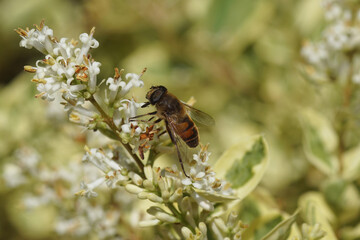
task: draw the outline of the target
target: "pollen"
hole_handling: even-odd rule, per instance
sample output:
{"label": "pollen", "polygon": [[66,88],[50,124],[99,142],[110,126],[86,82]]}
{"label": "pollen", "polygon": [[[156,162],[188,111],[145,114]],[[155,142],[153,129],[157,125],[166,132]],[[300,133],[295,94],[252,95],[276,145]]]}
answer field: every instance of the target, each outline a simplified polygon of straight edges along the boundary
{"label": "pollen", "polygon": [[79,43],[78,40],[72,39],[71,38],[70,42],[75,48],[78,44]]}
{"label": "pollen", "polygon": [[19,34],[19,35],[23,37],[27,37],[28,36],[27,32],[29,32],[24,30],[25,29],[19,28],[18,29],[14,29],[15,32]]}
{"label": "pollen", "polygon": [[35,95],[35,98],[39,98],[43,96],[43,95],[47,93],[44,92],[42,92],[40,93]]}
{"label": "pollen", "polygon": [[76,75],[76,79],[83,82],[88,82],[88,75],[84,73],[80,74],[78,74]]}
{"label": "pollen", "polygon": [[54,59],[50,58],[48,58],[46,59],[41,60],[44,61],[42,62],[48,65],[54,65],[55,63]]}
{"label": "pollen", "polygon": [[120,80],[120,78],[124,71],[124,69],[119,70],[118,68],[113,69],[115,70],[114,80],[117,81],[119,78]]}
{"label": "pollen", "polygon": [[39,31],[41,31],[43,29],[44,25],[44,18],[40,23],[39,27],[37,24],[34,24],[35,28]]}
{"label": "pollen", "polygon": [[89,65],[89,60],[87,56],[85,55],[83,55],[83,59],[86,65]]}
{"label": "pollen", "polygon": [[95,27],[93,27],[90,32],[90,35],[93,35],[95,32]]}
{"label": "pollen", "polygon": [[35,78],[31,80],[32,82],[45,84],[48,82],[44,79],[35,79]]}
{"label": "pollen", "polygon": [[74,194],[77,196],[84,196],[86,192],[85,190],[81,190],[77,192]]}
{"label": "pollen", "polygon": [[27,72],[32,73],[36,73],[36,68],[33,67],[29,65],[25,65],[27,66],[24,66],[24,70]]}
{"label": "pollen", "polygon": [[84,149],[90,156],[91,154],[91,152],[88,146],[86,145],[85,144]]}
{"label": "pollen", "polygon": [[73,114],[70,114],[69,118],[71,119],[69,120],[75,121],[79,121],[80,119],[81,118],[77,115],[72,113]]}

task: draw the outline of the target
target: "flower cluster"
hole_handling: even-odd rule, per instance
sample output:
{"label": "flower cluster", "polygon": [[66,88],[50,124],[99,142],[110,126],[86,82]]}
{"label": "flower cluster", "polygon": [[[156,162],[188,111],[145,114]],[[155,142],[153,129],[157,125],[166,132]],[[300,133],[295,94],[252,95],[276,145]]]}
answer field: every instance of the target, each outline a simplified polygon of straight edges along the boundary
{"label": "flower cluster", "polygon": [[41,158],[34,148],[27,147],[23,147],[15,151],[15,156],[18,162],[14,163],[6,163],[4,166],[4,170],[2,176],[7,186],[13,188],[26,183],[28,175],[33,176],[39,174],[38,168],[37,167]]}
{"label": "flower cluster", "polygon": [[105,98],[104,102],[114,107],[114,121],[119,128],[123,122],[128,122],[129,118],[135,116],[137,108],[142,104],[136,103],[132,100],[124,99],[124,96],[134,87],[142,87],[143,83],[139,75],[132,73],[128,73],[125,77],[126,81],[122,80],[121,75],[122,71],[115,69],[115,76],[99,82],[98,79],[101,64],[93,59],[89,51],[99,46],[98,42],[93,36],[95,31],[94,27],[89,34],[81,33],[78,40],[63,38],[57,40],[53,35],[53,30],[42,23],[34,29],[17,29],[16,32],[23,38],[20,42],[21,47],[29,48],[34,48],[41,52],[45,55],[44,59],[36,61],[36,67],[30,66],[25,66],[25,70],[35,74],[32,81],[36,83],[39,93],[35,96],[52,102],[59,94],[65,101],[65,110],[68,112],[70,120],[90,128],[95,128],[97,118],[99,113],[91,109],[84,108],[85,101],[94,98],[94,94],[98,91],[99,85],[106,81]]}
{"label": "flower cluster", "polygon": [[59,235],[82,236],[86,236],[89,232],[93,231],[97,233],[97,237],[100,239],[114,238],[117,234],[117,226],[120,221],[120,214],[119,210],[115,209],[104,209],[102,205],[96,204],[91,204],[87,201],[80,201],[76,209],[76,215],[72,218],[69,219],[64,217],[60,217],[56,223],[55,230]]}
{"label": "flower cluster", "polygon": [[351,4],[345,1],[329,0],[323,0],[323,6],[325,10],[325,17],[328,22],[326,29],[324,30],[320,41],[316,42],[306,41],[301,51],[304,58],[308,64],[305,68],[306,75],[310,77],[312,81],[321,82],[333,81],[344,82],[349,80],[356,84],[360,84],[360,74],[359,70],[360,66],[356,53],[360,46],[360,9],[353,11]]}
{"label": "flower cluster", "polygon": [[[30,186],[32,190],[23,194],[21,207],[29,210],[49,206],[55,207],[59,213],[54,222],[54,231],[60,236],[74,237],[95,235],[99,239],[104,239],[113,238],[118,235],[117,231],[119,223],[124,220],[122,215],[128,214],[122,208],[130,208],[133,203],[129,200],[132,196],[126,196],[127,200],[123,197],[128,193],[125,191],[120,191],[114,194],[113,198],[117,199],[118,205],[114,205],[110,208],[105,204],[99,201],[89,201],[86,199],[76,197],[75,193],[78,189],[78,183],[84,175],[96,178],[100,177],[98,172],[95,172],[93,167],[76,163],[71,163],[68,167],[59,166],[52,168],[42,164],[40,156],[35,149],[25,146],[16,150],[14,154],[16,161],[12,163],[5,164],[2,177],[8,187],[13,189],[19,187],[25,188]],[[136,212],[132,212],[133,216],[137,219],[141,218],[140,213]],[[135,228],[137,223],[131,223]],[[110,184],[110,180],[105,182]],[[133,215],[138,214],[139,216]]]}
{"label": "flower cluster", "polygon": [[[94,37],[94,28],[88,34],[84,33],[80,35],[78,40],[72,40],[65,38],[58,40],[53,36],[53,31],[42,23],[34,29],[16,29],[22,39],[19,45],[26,48],[35,48],[45,55],[44,59],[36,61],[36,67],[26,66],[25,70],[34,74],[33,82],[37,83],[37,88],[40,93],[35,96],[50,101],[61,98],[64,109],[68,114],[69,120],[91,130],[97,130],[114,141],[105,146],[90,148],[86,146],[83,161],[86,166],[92,165],[98,169],[97,173],[87,177],[80,185],[81,190],[75,194],[89,198],[98,196],[96,189],[103,185],[111,189],[123,187],[129,192],[136,195],[140,199],[147,199],[155,204],[147,209],[150,218],[140,222],[140,226],[161,225],[180,223],[183,228],[178,228],[178,233],[189,239],[194,234],[201,237],[196,239],[206,239],[207,229],[211,229],[218,236],[231,236],[235,239],[240,239],[242,225],[237,225],[230,219],[226,225],[220,218],[208,219],[209,214],[215,209],[215,203],[234,199],[234,192],[226,181],[218,179],[208,162],[210,154],[207,146],[202,146],[198,153],[193,155],[193,159],[184,161],[185,169],[189,170],[189,178],[175,166],[161,169],[153,166],[156,156],[169,150],[169,137],[160,139],[166,132],[164,125],[143,120],[134,121],[137,111],[142,105],[133,98],[126,98],[127,94],[135,87],[142,87],[145,83],[140,79],[145,70],[139,75],[130,72],[122,79],[123,71],[116,68],[114,76],[98,82],[101,64],[92,58],[88,51],[99,46],[98,42]],[[62,218],[55,230],[59,233],[69,233],[76,226],[76,234],[81,236],[85,232],[100,219],[110,219],[101,223],[102,228],[98,231],[101,238],[115,235],[113,227],[119,220],[119,213],[109,213],[98,210],[96,206],[79,208],[79,217],[72,219]],[[24,180],[15,168],[10,171],[14,175],[20,175],[12,185],[21,184]],[[150,152],[145,166],[145,152]],[[104,87],[98,87],[104,83]],[[215,223],[207,226],[211,222]]]}

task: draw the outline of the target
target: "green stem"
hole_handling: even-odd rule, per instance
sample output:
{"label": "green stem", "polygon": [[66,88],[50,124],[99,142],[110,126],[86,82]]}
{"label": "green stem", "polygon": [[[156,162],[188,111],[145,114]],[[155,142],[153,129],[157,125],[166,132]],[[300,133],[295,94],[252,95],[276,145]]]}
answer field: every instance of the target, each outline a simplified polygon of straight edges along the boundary
{"label": "green stem", "polygon": [[343,171],[343,153],[346,151],[345,136],[347,132],[348,114],[352,96],[353,92],[353,88],[352,79],[354,70],[353,66],[353,62],[354,52],[352,52],[348,53],[349,68],[349,72],[346,84],[343,91],[343,105],[342,107],[343,109],[340,114],[339,127],[338,131],[339,141],[338,153],[340,173]]}
{"label": "green stem", "polygon": [[[104,121],[117,136],[118,136],[120,140],[121,138],[119,134],[120,131],[115,124],[113,120],[102,108],[96,100],[92,94],[88,99],[94,106],[99,112],[102,116],[104,120]],[[143,171],[144,165],[138,156],[132,152],[132,149],[130,145],[128,144],[124,144],[124,143],[120,141],[120,142],[128,152],[137,164],[140,169],[141,173],[141,174],[144,178],[144,174]]]}
{"label": "green stem", "polygon": [[167,203],[166,205],[176,217],[180,220],[183,225],[187,227],[195,234],[195,229],[188,223],[183,215],[177,210],[173,204],[174,203]]}

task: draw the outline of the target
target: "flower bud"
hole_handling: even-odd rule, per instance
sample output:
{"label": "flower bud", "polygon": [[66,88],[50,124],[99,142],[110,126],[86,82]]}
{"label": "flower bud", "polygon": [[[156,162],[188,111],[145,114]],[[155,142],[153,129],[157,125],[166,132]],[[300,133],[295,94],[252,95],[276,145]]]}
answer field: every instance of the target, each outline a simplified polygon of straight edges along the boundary
{"label": "flower bud", "polygon": [[134,194],[138,194],[144,191],[144,189],[137,186],[133,184],[127,184],[125,187],[126,191],[128,191],[130,193]]}
{"label": "flower bud", "polygon": [[186,212],[185,218],[190,225],[195,228],[196,226],[195,220],[193,219],[195,219],[193,215],[189,212]]}
{"label": "flower bud", "polygon": [[170,197],[170,195],[169,191],[165,190],[166,191],[162,191],[161,194],[162,197],[164,201],[168,201]]}
{"label": "flower bud", "polygon": [[212,222],[210,226],[213,233],[214,233],[215,239],[223,239],[223,237],[220,231],[215,223],[216,222]]}
{"label": "flower bud", "polygon": [[165,201],[160,197],[153,193],[148,193],[148,194],[147,198],[151,201],[159,203],[161,203]]}
{"label": "flower bud", "polygon": [[137,174],[133,172],[129,172],[129,176],[135,184],[139,186],[142,185],[143,181],[143,179]]}
{"label": "flower bud", "polygon": [[229,214],[227,221],[227,226],[230,228],[234,228],[235,224],[236,224],[238,215],[233,211]]}
{"label": "flower bud", "polygon": [[199,224],[199,228],[200,230],[203,234],[205,237],[207,234],[207,228],[205,223],[204,222],[200,222]]}
{"label": "flower bud", "polygon": [[152,167],[148,165],[149,166],[145,166],[144,168],[144,172],[146,179],[147,179],[152,182],[153,182],[153,171]]}
{"label": "flower bud", "polygon": [[187,196],[183,198],[180,205],[180,208],[182,212],[192,211],[191,202],[190,198]]}
{"label": "flower bud", "polygon": [[215,217],[214,222],[221,231],[225,233],[228,232],[228,228],[225,224],[223,220],[220,218],[216,218]]}
{"label": "flower bud", "polygon": [[241,232],[239,232],[234,235],[234,240],[241,240],[242,239],[242,235]]}
{"label": "flower bud", "polygon": [[156,219],[151,219],[153,220],[148,220],[140,221],[138,225],[140,227],[150,227],[158,225],[161,223],[160,220]]}
{"label": "flower bud", "polygon": [[185,238],[186,239],[194,239],[194,236],[190,229],[186,227],[182,227],[181,230],[182,234]]}
{"label": "flower bud", "polygon": [[183,193],[182,188],[178,188],[173,194],[174,195],[170,196],[169,200],[170,202],[174,202],[181,197],[182,197]]}
{"label": "flower bud", "polygon": [[138,193],[137,196],[139,199],[147,199],[148,197],[148,192],[143,191],[143,192]]}
{"label": "flower bud", "polygon": [[167,191],[167,186],[164,180],[164,178],[160,178],[158,181],[158,185],[160,189],[161,192],[165,191],[166,189]]}
{"label": "flower bud", "polygon": [[167,213],[163,212],[159,212],[155,214],[155,217],[161,221],[163,222],[174,223],[180,222],[180,220],[179,220],[175,217]]}
{"label": "flower bud", "polygon": [[145,188],[146,189],[150,191],[154,191],[155,190],[155,186],[154,186],[153,182],[148,179],[146,179],[143,181],[143,185]]}

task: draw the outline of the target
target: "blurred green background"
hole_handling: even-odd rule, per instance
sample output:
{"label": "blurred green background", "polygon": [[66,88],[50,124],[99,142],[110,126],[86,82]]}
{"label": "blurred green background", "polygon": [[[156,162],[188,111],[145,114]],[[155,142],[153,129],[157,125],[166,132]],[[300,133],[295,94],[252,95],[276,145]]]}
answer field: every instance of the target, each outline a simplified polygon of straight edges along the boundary
{"label": "blurred green background", "polygon": [[[301,63],[300,50],[304,39],[317,39],[324,23],[320,0],[242,0],[175,0],[171,1],[95,0],[82,1],[70,0],[31,0],[27,1],[13,0],[2,0],[0,4],[0,52],[0,168],[4,163],[14,161],[14,151],[24,145],[33,147],[41,154],[42,160],[53,166],[81,157],[83,146],[80,130],[73,131],[62,119],[48,117],[46,103],[33,97],[36,91],[30,75],[23,72],[23,65],[35,65],[35,61],[43,57],[35,50],[19,48],[20,37],[12,30],[18,27],[24,28],[45,19],[45,24],[54,30],[54,35],[58,37],[78,38],[79,33],[89,32],[92,27],[96,27],[95,38],[100,42],[100,47],[92,51],[93,57],[102,64],[99,80],[113,75],[114,67],[124,68],[126,72],[140,73],[144,66],[148,68],[143,78],[146,86],[136,94],[137,101],[143,101],[147,89],[153,85],[163,85],[185,102],[193,95],[197,101],[195,106],[213,116],[216,121],[216,127],[200,129],[202,143],[209,143],[213,162],[230,146],[239,140],[255,134],[264,134],[269,143],[271,162],[262,184],[275,196],[281,209],[290,212],[295,209],[298,196],[315,183],[303,181],[311,171],[303,154],[302,137],[297,111],[308,106],[325,106],[330,103],[324,101],[324,94],[300,77],[297,66]],[[47,239],[52,232],[35,225],[45,222],[49,211],[19,214],[18,198],[31,189],[10,190],[1,182],[0,189],[1,239]]]}

